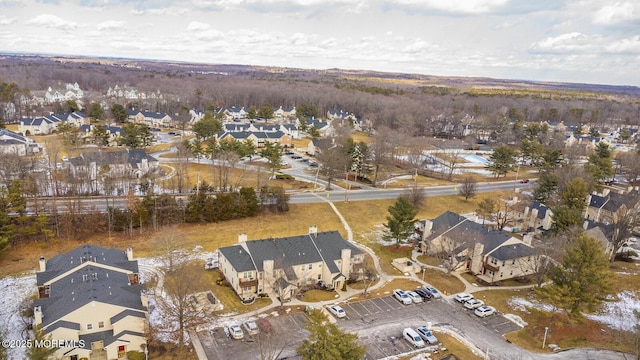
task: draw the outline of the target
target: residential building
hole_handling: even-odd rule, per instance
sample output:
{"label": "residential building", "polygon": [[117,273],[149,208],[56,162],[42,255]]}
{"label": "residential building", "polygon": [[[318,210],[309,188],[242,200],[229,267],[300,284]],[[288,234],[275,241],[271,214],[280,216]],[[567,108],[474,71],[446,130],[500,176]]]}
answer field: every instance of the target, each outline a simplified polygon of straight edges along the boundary
{"label": "residential building", "polygon": [[84,124],[89,124],[89,119],[83,112],[72,112],[74,113],[56,114],[52,114],[47,116],[34,118],[23,118],[19,120],[18,132],[24,135],[45,135],[53,133],[53,131],[57,129],[58,125],[63,122],[68,122],[79,127]]}
{"label": "residential building", "polygon": [[345,240],[337,231],[317,232],[317,227],[311,226],[308,234],[282,238],[247,241],[247,234],[240,234],[237,245],[218,249],[220,269],[225,278],[241,299],[250,300],[261,294],[274,294],[284,300],[291,298],[302,286],[314,286],[321,281],[329,288],[341,288],[347,279],[360,273],[364,258],[363,252],[354,245]]}
{"label": "residential building", "polygon": [[550,208],[545,205],[541,203],[536,201],[532,201],[529,205],[525,206],[523,215],[522,219],[526,228],[532,228],[536,230],[550,230],[553,223],[553,214]]}
{"label": "residential building", "polygon": [[139,270],[137,260],[133,260],[133,252],[130,247],[126,252],[115,249],[108,249],[86,244],[81,246],[70,252],[56,256],[46,261],[42,256],[39,261],[39,269],[36,274],[38,290],[38,296],[34,304],[34,326],[40,326],[46,335],[58,341],[67,341],[69,346],[60,348],[53,356],[67,360],[92,359],[126,359],[127,351],[142,351],[146,343],[145,329],[148,321],[147,299],[142,293],[145,287],[140,283]]}
{"label": "residential building", "polygon": [[128,121],[140,124],[144,124],[150,127],[170,127],[172,119],[170,115],[155,112],[143,111],[132,109],[127,109],[128,117]]}
{"label": "residential building", "polygon": [[278,143],[284,147],[292,147],[291,136],[280,131],[246,131],[229,131],[231,132],[223,131],[219,132],[216,136],[219,141],[226,140],[234,140],[243,141],[248,140],[252,141],[257,148],[263,148],[268,143]]}
{"label": "residential building", "polygon": [[69,162],[72,175],[91,180],[97,180],[99,176],[105,173],[114,178],[140,178],[144,175],[158,168],[158,160],[151,156],[141,149],[128,149],[120,151],[110,151],[86,152],[77,157],[71,158]]}
{"label": "residential building", "polygon": [[37,144],[33,140],[26,137],[17,133],[15,133],[9,130],[0,128],[0,153],[5,154],[16,154],[22,156],[36,152],[40,150]]}
{"label": "residential building", "polygon": [[594,193],[587,196],[587,206],[583,216],[585,219],[606,224],[610,224],[616,221],[618,216],[626,211],[639,206],[640,194],[637,189],[631,189],[630,191],[621,193],[613,192],[608,189],[603,189],[602,194]]}
{"label": "residential building", "polygon": [[419,223],[419,232],[423,235],[419,246],[424,253],[443,256],[449,268],[459,271],[467,271],[473,274],[479,279],[490,284],[500,281],[524,276],[533,273],[535,262],[533,258],[536,254],[531,244],[531,236],[526,236],[521,240],[510,234],[491,229],[453,212],[448,211],[432,220],[424,220]]}

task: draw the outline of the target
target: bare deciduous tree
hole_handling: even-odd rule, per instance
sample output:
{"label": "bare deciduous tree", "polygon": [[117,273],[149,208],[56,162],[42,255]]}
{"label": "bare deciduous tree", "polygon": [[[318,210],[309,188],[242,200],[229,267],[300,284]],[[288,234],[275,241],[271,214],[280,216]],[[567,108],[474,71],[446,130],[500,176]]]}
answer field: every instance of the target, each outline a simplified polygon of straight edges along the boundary
{"label": "bare deciduous tree", "polygon": [[459,189],[459,194],[465,198],[465,201],[476,196],[477,190],[477,182],[474,178],[470,176],[466,176],[464,179],[462,184]]}

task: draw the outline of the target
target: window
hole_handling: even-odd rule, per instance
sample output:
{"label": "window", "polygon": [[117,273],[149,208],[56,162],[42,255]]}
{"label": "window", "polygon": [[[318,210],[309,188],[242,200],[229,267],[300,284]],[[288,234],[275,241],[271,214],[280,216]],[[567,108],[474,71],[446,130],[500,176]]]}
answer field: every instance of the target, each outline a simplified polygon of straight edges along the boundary
{"label": "window", "polygon": [[501,272],[500,275],[500,277],[503,277],[503,272]]}
{"label": "window", "polygon": [[258,274],[260,275],[258,276],[260,280],[262,280],[263,274],[262,272]]}
{"label": "window", "polygon": [[491,264],[493,265],[497,265],[497,259],[493,258],[491,258]]}
{"label": "window", "polygon": [[514,265],[516,261],[514,258],[512,261],[512,265]]}
{"label": "window", "polygon": [[320,280],[321,280],[321,274],[318,274],[317,279]]}
{"label": "window", "polygon": [[83,274],[83,282],[89,281],[88,280],[88,274]]}
{"label": "window", "polygon": [[244,287],[243,290],[246,291],[250,291],[251,289],[251,287]]}
{"label": "window", "polygon": [[502,264],[502,266],[505,266],[506,262],[507,261],[503,261]]}
{"label": "window", "polygon": [[513,270],[510,271],[510,276],[514,275],[513,274]]}
{"label": "window", "polygon": [[92,323],[88,323],[87,325],[86,323],[86,329],[88,330],[92,330],[93,328],[93,327]]}
{"label": "window", "polygon": [[309,265],[308,269],[311,270],[312,268],[312,264],[309,264]]}
{"label": "window", "polygon": [[321,262],[318,266],[320,269],[322,267],[322,263]]}
{"label": "window", "polygon": [[252,278],[252,273],[250,272],[244,272],[243,276],[245,279],[249,279]]}
{"label": "window", "polygon": [[99,321],[98,324],[98,328],[104,328],[104,321]]}

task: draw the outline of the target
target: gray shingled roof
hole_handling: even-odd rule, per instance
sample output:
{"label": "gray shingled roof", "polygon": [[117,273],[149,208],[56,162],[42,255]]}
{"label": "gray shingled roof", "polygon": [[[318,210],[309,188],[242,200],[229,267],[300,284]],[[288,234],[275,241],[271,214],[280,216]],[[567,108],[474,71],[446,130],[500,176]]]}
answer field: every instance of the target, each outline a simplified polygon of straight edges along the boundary
{"label": "gray shingled roof", "polygon": [[95,162],[97,166],[116,164],[128,163],[133,167],[142,162],[143,159],[147,159],[148,162],[157,162],[158,160],[152,156],[148,155],[144,150],[140,149],[126,149],[128,150],[103,152],[102,151],[94,152],[87,152],[83,153],[78,157],[71,158],[70,161],[74,166],[82,166],[90,163]]}
{"label": "gray shingled roof", "polygon": [[481,224],[472,221],[458,214],[448,211],[433,219],[432,233],[427,240],[432,240],[446,233],[446,236],[456,240],[460,243],[458,247],[462,248],[470,246],[477,242],[483,244],[485,253],[489,253],[506,241],[512,237],[500,231],[491,229]]}
{"label": "gray shingled roof", "polygon": [[263,272],[263,260],[274,260],[274,268],[283,268],[287,266],[292,266],[323,261],[320,256],[308,234],[300,236],[288,237],[284,238],[249,241],[245,242],[258,270]]}
{"label": "gray shingled roof", "polygon": [[84,349],[91,349],[91,343],[98,341],[102,341],[105,347],[113,343],[123,336],[128,335],[132,335],[140,337],[144,337],[144,334],[132,331],[126,330],[121,332],[117,334],[113,334],[113,330],[106,330],[101,332],[97,332],[81,335],[79,335],[79,340],[84,340]]}
{"label": "gray shingled roof", "polygon": [[531,204],[530,208],[533,210],[534,209],[538,209],[537,218],[542,219],[544,219],[546,215],[546,213],[549,209],[547,206],[539,202],[535,201],[534,200]]}
{"label": "gray shingled roof", "polygon": [[340,272],[334,261],[341,259],[341,250],[347,248],[351,249],[352,256],[362,253],[360,249],[348,242],[336,231],[316,233],[318,235],[303,235],[283,238],[255,240],[246,242],[248,253],[239,245],[220,248],[219,250],[230,263],[237,272],[256,270],[263,271],[263,261],[268,260],[274,260],[274,268],[281,269],[286,269],[296,265],[307,264],[317,262],[321,262],[323,258],[332,273]]}
{"label": "gray shingled roof", "polygon": [[251,257],[240,245],[235,245],[233,246],[225,247],[218,249],[223,255],[231,264],[236,271],[239,272],[252,271],[256,269],[252,262]]}
{"label": "gray shingled roof", "polygon": [[499,260],[503,260],[503,261],[525,257],[533,255],[535,251],[531,247],[524,244],[519,243],[517,244],[513,244],[502,246],[495,250],[490,256]]}
{"label": "gray shingled roof", "polygon": [[[148,310],[142,304],[140,294],[145,285],[129,285],[129,275],[125,273],[101,267],[100,264],[104,264],[133,272],[138,274],[138,265],[136,260],[128,261],[125,253],[119,250],[102,248],[91,245],[84,245],[68,253],[59,255],[46,262],[46,271],[37,273],[37,285],[41,285],[50,280],[62,274],[67,274],[63,277],[50,284],[50,297],[35,300],[35,306],[41,306],[43,314],[43,326],[48,326],[71,312],[84,306],[93,301],[121,306],[142,311]],[[82,265],[86,260],[98,263]]]}
{"label": "gray shingled roof", "polygon": [[37,279],[37,285],[41,285],[60,274],[70,270],[76,267],[84,261],[92,261],[118,267],[136,273],[139,271],[137,261],[129,261],[125,252],[117,249],[107,249],[88,244],[85,244],[67,253],[58,255],[50,259],[46,260],[46,271],[36,273]]}

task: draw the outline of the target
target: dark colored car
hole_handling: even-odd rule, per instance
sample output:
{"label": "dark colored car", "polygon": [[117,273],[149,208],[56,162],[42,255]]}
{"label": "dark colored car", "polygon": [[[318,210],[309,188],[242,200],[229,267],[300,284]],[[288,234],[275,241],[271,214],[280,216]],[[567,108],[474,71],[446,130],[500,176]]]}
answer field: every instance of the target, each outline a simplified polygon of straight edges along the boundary
{"label": "dark colored car", "polygon": [[431,300],[433,296],[432,295],[431,293],[423,289],[418,289],[414,291],[419,295],[425,300]]}
{"label": "dark colored car", "polygon": [[525,183],[529,183],[530,180],[528,179],[524,179],[520,180],[520,183],[527,184]]}

